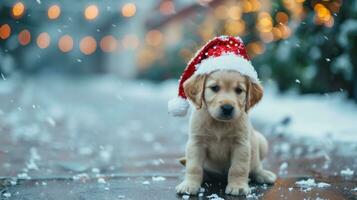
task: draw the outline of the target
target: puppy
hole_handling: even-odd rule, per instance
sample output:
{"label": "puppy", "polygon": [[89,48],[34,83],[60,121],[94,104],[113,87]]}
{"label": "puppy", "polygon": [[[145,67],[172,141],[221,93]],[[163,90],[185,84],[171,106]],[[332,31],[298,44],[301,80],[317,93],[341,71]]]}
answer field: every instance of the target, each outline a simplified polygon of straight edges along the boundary
{"label": "puppy", "polygon": [[272,172],[264,169],[261,162],[267,154],[268,148],[267,142],[263,135],[254,129],[251,124],[248,115],[248,111],[256,104],[260,101],[263,95],[263,89],[261,85],[256,83],[252,83],[248,78],[235,71],[224,71],[220,70],[207,74],[193,76],[184,83],[184,91],[188,98],[196,108],[193,111],[190,118],[190,131],[185,153],[186,163],[186,172],[183,182],[176,187],[177,193],[197,194],[202,182],[204,170],[225,174],[228,174],[228,183],[224,193],[234,195],[245,195],[251,192],[248,184],[249,176],[259,183],[264,183],[271,184],[275,182],[277,176]]}

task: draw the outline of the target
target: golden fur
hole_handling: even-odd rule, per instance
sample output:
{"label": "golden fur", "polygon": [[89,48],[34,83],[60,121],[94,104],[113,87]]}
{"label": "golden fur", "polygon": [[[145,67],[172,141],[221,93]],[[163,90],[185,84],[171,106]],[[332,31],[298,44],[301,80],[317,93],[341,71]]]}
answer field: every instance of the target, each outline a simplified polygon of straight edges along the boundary
{"label": "golden fur", "polygon": [[[184,87],[185,93],[188,98],[196,107],[193,111],[190,118],[190,130],[189,137],[186,148],[185,159],[181,161],[186,164],[186,171],[184,181],[176,187],[177,193],[182,193],[197,194],[202,182],[204,170],[225,174],[228,173],[228,183],[225,192],[232,195],[248,194],[250,190],[248,185],[249,175],[259,183],[273,183],[276,179],[276,175],[268,170],[263,169],[261,161],[266,156],[268,148],[267,142],[263,135],[255,130],[249,121],[248,112],[254,105],[260,101],[263,95],[263,89],[261,85],[256,83],[252,83],[247,77],[243,76],[237,72],[229,71],[217,71],[207,75],[197,75],[192,77],[185,82]],[[233,110],[227,117],[222,110],[224,105],[229,105]]]}

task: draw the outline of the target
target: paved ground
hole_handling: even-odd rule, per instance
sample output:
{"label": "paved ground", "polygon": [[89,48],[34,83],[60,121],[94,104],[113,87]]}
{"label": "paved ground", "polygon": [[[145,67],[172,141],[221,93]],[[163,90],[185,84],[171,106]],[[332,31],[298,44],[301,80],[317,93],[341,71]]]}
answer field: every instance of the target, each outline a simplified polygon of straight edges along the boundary
{"label": "paved ground", "polygon": [[[175,199],[186,198],[175,195],[174,188],[181,179],[184,169],[176,160],[183,155],[184,145],[187,138],[187,119],[170,118],[166,112],[166,103],[169,87],[167,85],[153,86],[147,83],[135,83],[121,82],[112,77],[100,78],[63,79],[56,77],[8,80],[0,82],[0,199]],[[271,144],[269,157],[264,166],[279,174],[279,178],[274,186],[256,185],[252,184],[253,193],[248,199],[357,199],[357,143],[340,143],[323,137],[320,141],[283,134],[278,136],[272,128],[265,132]],[[206,175],[205,193],[190,199],[214,199],[214,194],[225,199],[244,199],[223,195],[225,180],[213,175]],[[316,183],[329,183],[328,187],[317,186],[304,188],[295,183],[312,177]],[[254,122],[259,129],[264,122]],[[352,176],[348,168],[355,172]]]}

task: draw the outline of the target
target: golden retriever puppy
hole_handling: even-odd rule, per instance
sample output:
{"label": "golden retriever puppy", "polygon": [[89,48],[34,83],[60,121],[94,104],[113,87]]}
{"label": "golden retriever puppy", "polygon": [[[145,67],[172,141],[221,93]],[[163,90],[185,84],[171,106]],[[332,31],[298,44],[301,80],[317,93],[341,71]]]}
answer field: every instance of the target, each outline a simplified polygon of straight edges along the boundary
{"label": "golden retriever puppy", "polygon": [[257,83],[253,83],[246,77],[235,71],[224,71],[220,70],[209,74],[195,75],[191,77],[184,84],[184,91],[188,98],[196,108],[191,114],[190,121],[190,131],[185,153],[186,163],[186,170],[183,182],[176,187],[177,193],[197,194],[202,183],[204,170],[225,174],[228,174],[228,183],[225,192],[232,195],[244,195],[249,193],[250,189],[248,185],[249,176],[259,183],[274,183],[276,179],[276,175],[272,172],[264,169],[261,162],[266,156],[268,149],[268,145],[264,136],[253,128],[248,117],[248,112],[254,105],[260,101],[263,95],[263,89],[261,85]]}

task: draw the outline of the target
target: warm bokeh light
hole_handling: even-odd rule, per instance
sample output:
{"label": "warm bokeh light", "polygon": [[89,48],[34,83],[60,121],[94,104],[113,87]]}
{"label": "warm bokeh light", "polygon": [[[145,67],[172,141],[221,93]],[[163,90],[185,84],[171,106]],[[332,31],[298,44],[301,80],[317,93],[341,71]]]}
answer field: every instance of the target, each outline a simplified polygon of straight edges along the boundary
{"label": "warm bokeh light", "polygon": [[37,41],[36,41],[39,48],[43,49],[48,47],[50,44],[50,37],[48,33],[46,32],[44,32],[38,35],[40,36],[37,37]]}
{"label": "warm bokeh light", "polygon": [[100,42],[100,46],[103,51],[106,52],[111,52],[115,51],[118,47],[118,42],[113,36],[109,35],[104,37],[103,37]]}
{"label": "warm bokeh light", "polygon": [[6,39],[11,35],[11,27],[7,24],[2,24],[4,25],[0,26],[0,38],[5,40]]}
{"label": "warm bokeh light", "polygon": [[162,33],[158,30],[150,30],[146,35],[145,39],[147,43],[148,44],[154,46],[159,46],[162,42],[163,41],[163,37]]}
{"label": "warm bokeh light", "polygon": [[123,47],[129,49],[136,49],[139,45],[139,40],[136,35],[128,34],[129,35],[125,35],[122,41]]}
{"label": "warm bokeh light", "polygon": [[80,42],[80,49],[82,53],[86,55],[90,55],[90,54],[94,53],[97,47],[97,44],[95,39],[91,36],[87,36],[83,38],[82,39]]}
{"label": "warm bokeh light", "polygon": [[275,17],[275,18],[278,23],[287,24],[288,24],[288,22],[289,18],[287,14],[283,12],[278,12]]}
{"label": "warm bokeh light", "polygon": [[136,7],[134,3],[126,3],[122,8],[122,15],[125,17],[131,17],[135,15],[136,11]]}
{"label": "warm bokeh light", "polygon": [[90,6],[86,7],[84,14],[85,18],[88,20],[93,20],[98,16],[99,12],[98,7],[95,5],[88,5]]}
{"label": "warm bokeh light", "polygon": [[25,11],[25,6],[22,2],[18,2],[14,4],[12,9],[12,13],[13,17],[18,18],[22,17]]}
{"label": "warm bokeh light", "polygon": [[73,48],[73,40],[71,36],[69,35],[65,35],[61,37],[58,42],[58,48],[63,52],[68,52],[72,50]]}
{"label": "warm bokeh light", "polygon": [[227,16],[228,12],[228,8],[224,5],[221,5],[217,6],[214,10],[214,15],[219,19],[226,19],[228,15]]}
{"label": "warm bokeh light", "polygon": [[174,3],[170,0],[165,0],[167,1],[163,1],[160,5],[159,9],[161,14],[164,15],[169,15],[175,13],[175,8]]}
{"label": "warm bokeh light", "polygon": [[247,50],[249,54],[252,57],[256,57],[254,56],[259,55],[265,52],[264,44],[263,44],[259,42],[253,42],[247,45]]}
{"label": "warm bokeh light", "polygon": [[53,5],[49,7],[48,12],[48,18],[52,20],[56,19],[60,16],[61,12],[61,9],[59,5]]}
{"label": "warm bokeh light", "polygon": [[271,32],[261,32],[260,35],[261,40],[266,43],[269,43],[273,41],[274,37],[273,33]]}
{"label": "warm bokeh light", "polygon": [[281,26],[278,26],[280,31],[282,35],[283,40],[284,39],[288,38],[291,34],[291,29],[287,26],[283,25],[279,25]]}
{"label": "warm bokeh light", "polygon": [[272,19],[269,13],[267,12],[262,12],[258,14],[257,25],[257,29],[261,32],[270,32],[272,30],[273,24]]}
{"label": "warm bokeh light", "polygon": [[282,33],[279,28],[275,27],[272,29],[273,37],[274,35],[274,40],[278,40],[282,38]]}
{"label": "warm bokeh light", "polygon": [[257,0],[247,0],[243,1],[243,2],[241,6],[244,13],[255,12],[261,9],[261,3]]}
{"label": "warm bokeh light", "polygon": [[241,8],[237,6],[231,6],[233,7],[229,8],[228,13],[229,17],[234,20],[239,20],[241,18],[242,12]]}
{"label": "warm bokeh light", "polygon": [[225,30],[226,34],[231,35],[241,35],[245,30],[245,22],[242,20],[230,20],[225,23]]}
{"label": "warm bokeh light", "polygon": [[320,25],[323,24],[327,27],[331,27],[330,28],[333,26],[334,22],[333,16],[331,14],[330,10],[323,5],[323,4],[318,3],[314,5],[314,9],[316,16],[315,14],[314,21],[315,23]]}
{"label": "warm bokeh light", "polygon": [[143,48],[138,51],[137,56],[138,63],[137,63],[140,70],[147,69],[151,65],[158,59],[160,59],[164,56],[163,51],[158,50],[158,49],[147,48]]}
{"label": "warm bokeh light", "polygon": [[30,32],[26,29],[22,31],[21,31],[18,36],[18,40],[21,45],[25,45],[29,44],[31,40],[31,36]]}

